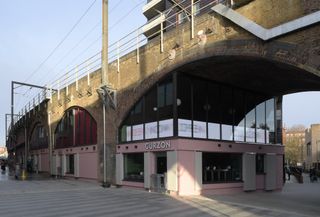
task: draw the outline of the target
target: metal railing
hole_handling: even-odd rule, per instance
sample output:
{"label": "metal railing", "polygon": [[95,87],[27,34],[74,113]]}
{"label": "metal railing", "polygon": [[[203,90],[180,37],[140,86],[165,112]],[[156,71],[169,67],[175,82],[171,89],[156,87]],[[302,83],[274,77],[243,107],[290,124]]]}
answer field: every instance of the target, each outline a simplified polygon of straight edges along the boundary
{"label": "metal railing", "polygon": [[[139,50],[148,43],[149,40],[159,36],[159,43],[161,47],[161,52],[163,52],[163,33],[191,19],[189,15],[182,17],[178,24],[176,17],[182,11],[172,12],[172,8],[169,8],[161,14],[153,19],[155,19],[164,14],[165,16],[163,23],[167,23],[165,26],[161,25],[161,28],[150,35],[146,37],[142,29],[146,24],[131,32],[117,41],[109,45],[108,52],[108,62],[110,63],[116,61],[117,67],[117,71],[120,72],[120,58],[132,52],[136,51],[136,60],[139,64]],[[29,114],[31,110],[35,110],[45,99],[52,99],[52,94],[58,94],[59,99],[60,90],[66,88],[66,92],[68,92],[68,86],[76,82],[76,89],[78,89],[78,82],[80,78],[87,76],[87,82],[90,87],[90,74],[95,71],[101,68],[101,52],[98,53],[76,66],[52,82],[46,85],[47,89],[37,93],[18,113],[20,115],[15,117],[13,125],[17,123],[21,118]],[[194,15],[219,3],[226,3],[228,0],[213,0],[199,9],[198,11],[194,11]],[[183,9],[191,14],[191,4]],[[10,128],[9,126],[8,133]]]}

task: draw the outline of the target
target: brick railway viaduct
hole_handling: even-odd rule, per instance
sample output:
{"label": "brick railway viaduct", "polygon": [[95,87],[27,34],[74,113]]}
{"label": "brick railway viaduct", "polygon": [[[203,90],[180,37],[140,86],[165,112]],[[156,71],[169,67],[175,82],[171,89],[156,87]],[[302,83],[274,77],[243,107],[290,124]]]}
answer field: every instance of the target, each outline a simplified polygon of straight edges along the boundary
{"label": "brick railway viaduct", "polygon": [[[106,114],[107,164],[107,181],[115,183],[115,158],[116,150],[119,145],[118,138],[118,128],[132,107],[147,90],[167,75],[174,72],[193,74],[200,77],[249,90],[256,91],[272,96],[281,96],[286,94],[304,91],[315,91],[320,90],[320,29],[319,18],[320,2],[316,0],[268,0],[252,0],[241,6],[232,8],[218,7],[214,6],[209,12],[195,18],[195,37],[191,39],[190,22],[185,22],[164,33],[163,53],[160,48],[160,36],[153,38],[145,45],[139,48],[139,53],[135,50],[119,58],[119,69],[116,61],[110,63],[108,76],[110,84],[117,92],[117,102],[116,109],[108,109]],[[94,148],[97,152],[97,180],[102,181],[103,171],[103,132],[102,103],[96,90],[101,86],[101,69],[90,74],[90,86],[87,82],[87,77],[80,78],[78,91],[75,83],[68,85],[68,95],[65,88],[60,90],[60,96],[55,92],[51,99],[46,100],[32,110],[19,121],[10,132],[11,138],[6,142],[11,154],[15,151],[18,158],[19,151],[24,152],[25,140],[28,147],[35,124],[40,123],[45,127],[48,146],[40,150],[28,150],[29,155],[36,153],[48,154],[43,160],[48,160],[51,167],[51,173],[56,174],[51,166],[57,163],[50,163],[50,145],[53,157],[61,152],[55,148],[54,132],[65,111],[72,107],[77,106],[86,109],[97,122],[97,143]],[[298,26],[304,22],[290,23],[295,20],[310,15],[318,17],[314,23]],[[284,26],[272,37],[272,28],[289,23],[289,26]],[[253,21],[256,25],[246,23],[246,19]],[[71,146],[68,151],[73,151]]]}

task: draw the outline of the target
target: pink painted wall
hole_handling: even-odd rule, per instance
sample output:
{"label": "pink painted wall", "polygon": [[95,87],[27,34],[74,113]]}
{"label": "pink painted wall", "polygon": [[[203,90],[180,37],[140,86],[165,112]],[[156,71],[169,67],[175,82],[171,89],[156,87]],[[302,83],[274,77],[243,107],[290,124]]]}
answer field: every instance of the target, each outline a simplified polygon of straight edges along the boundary
{"label": "pink painted wall", "polygon": [[[137,142],[125,144],[121,144],[117,146],[117,153],[134,153],[150,151],[153,152],[173,150],[197,151],[212,152],[237,153],[253,152],[258,153],[269,153],[284,154],[284,146],[278,145],[255,144],[241,143],[213,141],[207,140],[183,139],[163,139],[160,141],[170,141],[171,147],[167,149],[155,150],[145,150],[145,144],[150,143],[147,141],[141,142]],[[220,143],[220,147],[218,146]],[[228,146],[231,145],[231,147]]]}
{"label": "pink painted wall", "polygon": [[201,194],[206,195],[214,195],[229,194],[233,194],[243,192],[243,183],[239,183],[241,182],[237,183],[229,183],[211,184],[207,184],[203,185],[203,187],[201,191]]}
{"label": "pink painted wall", "polygon": [[283,161],[283,155],[277,155],[277,182],[276,180],[277,189],[282,189],[283,187],[283,166],[284,168]]}
{"label": "pink painted wall", "polygon": [[123,181],[122,184],[123,186],[127,186],[139,188],[144,188],[144,183],[142,182],[135,182]]}
{"label": "pink painted wall", "polygon": [[256,175],[256,189],[259,190],[263,190],[265,187],[265,175],[261,174],[262,175],[258,174],[260,175]]}
{"label": "pink painted wall", "polygon": [[[56,149],[54,150],[54,154],[56,154],[60,156],[62,155],[79,154],[79,178],[93,179],[97,179],[98,177],[98,160],[97,149],[96,145],[92,145],[90,146],[74,147],[70,148]],[[66,176],[73,177],[74,177],[74,175],[66,174]],[[60,163],[60,160],[56,166],[58,167]]]}
{"label": "pink painted wall", "polygon": [[48,153],[42,153],[40,154],[41,162],[41,171],[39,172],[49,172],[49,157]]}
{"label": "pink painted wall", "polygon": [[97,172],[98,166],[97,153],[95,152],[93,153],[81,153],[79,156],[79,177],[87,178],[92,179],[97,179],[98,177]]}
{"label": "pink painted wall", "polygon": [[194,151],[178,151],[178,187],[179,195],[192,195],[199,194],[199,192],[196,192],[195,185],[195,155]]}
{"label": "pink painted wall", "polygon": [[[195,157],[194,152],[197,151],[205,152],[238,153],[254,152],[259,154],[273,153],[277,153],[277,188],[282,189],[282,171],[283,173],[282,156],[284,153],[284,146],[278,145],[255,144],[215,141],[190,139],[162,139],[159,141],[169,141],[171,145],[170,148],[158,150],[145,150],[145,144],[149,143],[148,141],[128,143],[129,144],[121,144],[117,146],[117,153],[121,153],[154,152],[174,150],[178,151],[178,184],[179,194],[182,195],[199,194],[195,189],[195,178],[194,180],[195,172]],[[241,192],[243,188],[243,183],[226,183],[222,184],[216,184],[204,185],[200,193],[224,193]],[[264,189],[264,176],[256,176],[257,185],[257,189]],[[130,185],[131,181],[126,184]]]}

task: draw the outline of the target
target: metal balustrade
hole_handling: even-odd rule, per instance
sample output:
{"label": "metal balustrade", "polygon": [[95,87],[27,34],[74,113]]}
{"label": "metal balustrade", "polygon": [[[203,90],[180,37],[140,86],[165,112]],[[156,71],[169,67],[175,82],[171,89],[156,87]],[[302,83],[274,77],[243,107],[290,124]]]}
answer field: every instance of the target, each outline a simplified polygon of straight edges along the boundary
{"label": "metal balustrade", "polygon": [[[217,4],[222,3],[226,4],[227,0],[214,0],[200,8],[199,11],[193,11],[190,5],[184,8],[184,11],[188,11],[188,15],[183,17],[178,23],[171,20],[176,20],[177,15],[182,12],[180,11],[173,13],[171,7],[153,19],[156,19],[160,16],[166,15],[163,23],[167,23],[165,26],[161,25],[161,29],[146,37],[143,32],[143,27],[148,24],[148,23],[131,32],[117,41],[109,45],[108,52],[108,62],[110,63],[116,61],[117,67],[117,71],[121,72],[120,63],[120,58],[132,52],[136,52],[137,63],[139,63],[139,50],[148,43],[149,40],[159,36],[160,52],[163,52],[163,33],[172,29],[181,23],[192,20],[194,15]],[[17,116],[14,117],[14,121],[12,126],[18,123],[22,119],[30,116],[32,109],[35,113],[37,107],[39,107],[42,102],[46,100],[52,100],[52,96],[55,94],[60,95],[60,91],[65,88],[67,93],[70,85],[75,83],[77,89],[79,79],[87,76],[87,83],[90,87],[90,74],[95,71],[101,68],[101,52],[98,53],[74,67],[63,75],[46,85],[47,89],[39,92],[19,111]],[[10,132],[11,123],[8,128],[8,132]],[[190,14],[192,10],[194,14]],[[192,27],[190,31],[194,31]]]}

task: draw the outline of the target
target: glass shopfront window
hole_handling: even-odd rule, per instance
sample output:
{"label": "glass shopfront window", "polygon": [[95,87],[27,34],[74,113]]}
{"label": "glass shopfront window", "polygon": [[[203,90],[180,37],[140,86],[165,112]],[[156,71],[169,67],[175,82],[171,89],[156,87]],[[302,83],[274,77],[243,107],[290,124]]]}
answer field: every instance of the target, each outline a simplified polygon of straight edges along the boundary
{"label": "glass shopfront window", "polygon": [[185,137],[192,137],[192,83],[190,78],[188,77],[183,76],[179,76],[177,90],[178,88],[177,97],[178,95],[177,99],[178,121],[178,136]]}
{"label": "glass shopfront window", "polygon": [[143,182],[144,180],[144,154],[142,153],[135,153],[133,154],[125,154],[124,157],[124,180],[127,181]]}
{"label": "glass shopfront window", "polygon": [[233,103],[233,93],[232,88],[223,86],[221,88],[221,122],[222,136],[222,140],[227,140],[232,141],[233,139],[233,114],[234,110]]}
{"label": "glass shopfront window", "polygon": [[266,139],[267,139],[266,143],[275,143],[275,111],[275,100],[273,99],[271,99],[266,101]]}
{"label": "glass shopfront window", "polygon": [[220,86],[216,84],[212,83],[208,83],[208,102],[207,106],[208,116],[208,139],[213,139],[220,140],[221,136],[220,135],[221,110],[220,99]]}
{"label": "glass shopfront window", "polygon": [[74,174],[74,155],[67,155],[66,158],[66,173],[69,174]]}
{"label": "glass shopfront window", "polygon": [[257,154],[256,157],[256,174],[264,174],[264,154]]}
{"label": "glass shopfront window", "polygon": [[234,139],[235,141],[244,142],[245,140],[245,118],[244,120],[245,112],[245,96],[243,91],[239,90],[238,91],[234,91],[234,115]]}
{"label": "glass shopfront window", "polygon": [[[275,98],[261,94],[248,91],[183,74],[178,74],[176,83],[172,83],[172,78],[170,77],[159,83],[149,90],[133,108],[119,129],[120,141],[124,142],[148,139],[162,138],[176,136],[181,137],[232,141],[252,143],[277,143],[276,134],[279,127],[276,127],[275,114],[275,108],[278,106],[281,110],[281,105],[275,105]],[[175,136],[174,129],[177,129]],[[178,96],[175,100],[173,96]]]}
{"label": "glass shopfront window", "polygon": [[55,148],[63,148],[75,146],[79,146],[97,144],[97,126],[96,122],[89,112],[82,108],[78,107],[72,107],[66,111],[64,115],[57,125],[55,132]]}
{"label": "glass shopfront window", "polygon": [[242,181],[242,154],[218,153],[203,153],[203,160],[202,165],[203,175],[202,179],[204,184],[217,183],[238,182]]}

